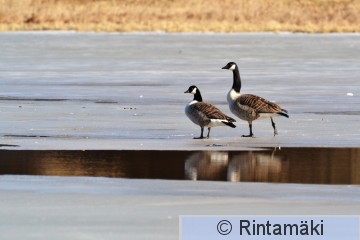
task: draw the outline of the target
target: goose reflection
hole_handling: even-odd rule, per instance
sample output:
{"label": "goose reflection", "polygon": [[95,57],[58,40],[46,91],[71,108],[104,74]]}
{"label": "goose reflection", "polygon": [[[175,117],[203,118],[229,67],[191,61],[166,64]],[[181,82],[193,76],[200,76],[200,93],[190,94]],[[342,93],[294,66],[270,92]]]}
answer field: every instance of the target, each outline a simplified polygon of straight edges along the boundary
{"label": "goose reflection", "polygon": [[6,150],[0,151],[0,174],[63,176],[83,176],[150,179],[173,179],[212,180],[238,182],[264,182],[334,184],[360,184],[360,149],[350,148],[316,148],[310,149],[290,148],[273,151],[204,151],[189,152],[185,151],[18,151]]}
{"label": "goose reflection", "polygon": [[227,180],[233,182],[280,182],[288,172],[284,169],[287,169],[286,164],[281,158],[280,156],[275,156],[275,151],[271,152],[255,152],[251,151],[238,154],[232,157],[229,163],[228,168]]}
{"label": "goose reflection", "polygon": [[193,180],[224,180],[234,182],[244,181],[259,182],[275,181],[276,182],[281,181],[284,177],[286,178],[287,171],[282,171],[287,167],[285,162],[281,158],[280,156],[275,156],[275,150],[271,152],[266,152],[254,151],[238,153],[232,157],[229,152],[220,152],[214,151],[198,152],[191,155],[185,160],[185,178]]}
{"label": "goose reflection", "polygon": [[229,158],[229,154],[226,152],[219,152],[205,151],[203,152],[197,152],[189,156],[185,161],[185,179],[196,180],[216,180],[226,178],[227,169]]}

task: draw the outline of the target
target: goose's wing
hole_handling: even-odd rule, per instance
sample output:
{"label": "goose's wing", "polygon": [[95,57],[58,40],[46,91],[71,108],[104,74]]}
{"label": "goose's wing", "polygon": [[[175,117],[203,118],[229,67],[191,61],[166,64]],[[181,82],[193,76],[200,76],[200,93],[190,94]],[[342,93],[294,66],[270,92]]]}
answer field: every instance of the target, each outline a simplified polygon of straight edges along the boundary
{"label": "goose's wing", "polygon": [[194,103],[194,108],[199,111],[203,113],[204,115],[210,119],[217,119],[226,120],[230,122],[235,122],[236,120],[226,115],[220,110],[216,107],[211,104],[203,102],[199,102],[195,104]]}
{"label": "goose's wing", "polygon": [[240,96],[240,97],[237,101],[237,103],[243,106],[246,106],[252,109],[258,113],[272,113],[287,112],[287,111],[276,104],[258,96],[250,94],[245,94]]}

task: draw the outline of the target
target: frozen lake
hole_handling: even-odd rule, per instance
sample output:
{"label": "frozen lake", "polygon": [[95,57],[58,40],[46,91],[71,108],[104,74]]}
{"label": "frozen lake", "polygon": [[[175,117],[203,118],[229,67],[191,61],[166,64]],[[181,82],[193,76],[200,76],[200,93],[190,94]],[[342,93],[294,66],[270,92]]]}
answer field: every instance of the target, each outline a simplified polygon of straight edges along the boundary
{"label": "frozen lake", "polygon": [[[58,32],[17,32],[13,33],[0,33],[0,204],[0,221],[1,239],[178,239],[178,216],[193,214],[243,215],[292,214],[354,214],[360,210],[359,166],[360,118],[360,35],[356,34],[249,34],[170,34],[158,33],[114,34]],[[247,123],[239,120],[236,128],[216,128],[212,130],[212,139],[192,140],[200,134],[200,129],[189,121],[184,113],[184,107],[193,98],[183,93],[190,85],[197,85],[202,92],[204,100],[214,104],[231,116],[226,101],[226,95],[232,84],[232,73],[221,69],[229,61],[238,62],[243,83],[242,92],[256,94],[276,102],[289,111],[290,119],[276,118],[279,135],[273,138],[270,120],[255,121],[253,128],[256,138],[246,139],[239,137],[248,133]],[[257,147],[269,149],[265,151],[254,151]],[[110,149],[127,151],[93,151]],[[292,184],[271,184],[263,182],[286,183]]]}
{"label": "frozen lake", "polygon": [[[360,140],[359,122],[360,118],[360,34],[323,34],[319,35],[258,33],[250,34],[116,34],[57,32],[12,33],[0,33],[0,121],[1,148],[12,148],[13,144],[19,149],[101,149],[200,150],[236,150],[257,147],[358,147]],[[276,102],[289,111],[290,119],[280,118],[276,119],[279,135],[273,138],[270,120],[254,121],[253,128],[256,138],[246,139],[239,137],[248,133],[247,122],[238,120],[237,128],[214,128],[210,140],[192,140],[200,134],[200,129],[189,121],[184,113],[184,107],[193,97],[183,93],[190,85],[196,85],[201,89],[204,100],[214,104],[231,116],[226,101],[226,95],[232,84],[232,73],[221,69],[230,60],[238,63],[243,84],[242,92],[256,94]]]}

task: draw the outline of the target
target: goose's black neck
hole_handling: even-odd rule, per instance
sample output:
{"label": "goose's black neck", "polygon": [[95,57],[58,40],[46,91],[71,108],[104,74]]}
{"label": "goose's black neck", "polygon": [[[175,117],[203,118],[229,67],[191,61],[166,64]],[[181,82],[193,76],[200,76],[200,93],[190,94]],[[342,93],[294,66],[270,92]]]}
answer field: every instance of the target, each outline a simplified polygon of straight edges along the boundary
{"label": "goose's black neck", "polygon": [[195,100],[199,102],[202,102],[202,97],[200,92],[199,89],[197,89],[195,94],[194,95],[194,99],[192,100]]}
{"label": "goose's black neck", "polygon": [[241,88],[241,80],[239,70],[237,66],[236,67],[233,71],[233,84],[232,89],[233,89],[237,92],[239,93]]}

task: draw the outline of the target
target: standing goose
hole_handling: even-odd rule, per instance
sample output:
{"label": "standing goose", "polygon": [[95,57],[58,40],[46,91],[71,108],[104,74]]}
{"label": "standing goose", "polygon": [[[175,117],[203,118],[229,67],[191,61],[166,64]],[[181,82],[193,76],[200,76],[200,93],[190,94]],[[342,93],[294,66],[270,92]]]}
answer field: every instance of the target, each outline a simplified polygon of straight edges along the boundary
{"label": "standing goose", "polygon": [[224,114],[219,109],[212,105],[208,103],[202,102],[202,98],[201,94],[199,90],[196,86],[190,86],[188,90],[183,93],[190,93],[194,95],[194,99],[185,107],[185,112],[188,118],[194,123],[201,127],[201,133],[200,137],[193,139],[203,139],[204,137],[203,135],[204,127],[208,127],[208,133],[206,138],[209,138],[210,132],[211,127],[222,126],[228,126],[233,128],[237,127],[231,122],[235,122],[236,120]]}
{"label": "standing goose", "polygon": [[287,111],[276,104],[255,95],[247,94],[240,94],[241,85],[241,81],[238,67],[235,62],[230,62],[221,69],[227,69],[233,71],[233,83],[232,87],[227,95],[227,101],[230,109],[232,113],[238,117],[243,120],[248,121],[249,125],[250,133],[249,135],[243,135],[243,137],[253,137],[252,126],[252,121],[253,121],[259,118],[263,118],[270,117],[273,129],[274,129],[274,136],[278,134],[273,117],[278,116],[283,116],[289,118]]}

